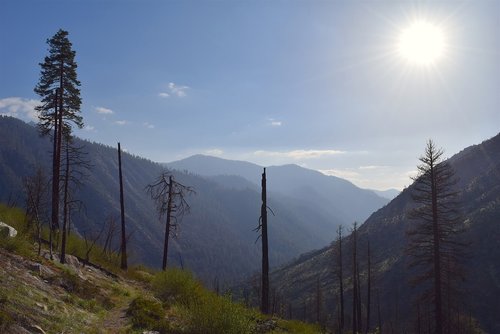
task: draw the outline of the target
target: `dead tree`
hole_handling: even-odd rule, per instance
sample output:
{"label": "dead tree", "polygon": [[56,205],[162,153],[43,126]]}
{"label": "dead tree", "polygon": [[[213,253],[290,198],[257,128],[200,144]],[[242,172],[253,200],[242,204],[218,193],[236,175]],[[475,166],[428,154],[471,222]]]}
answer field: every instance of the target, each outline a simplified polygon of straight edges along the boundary
{"label": "dead tree", "polygon": [[41,167],[37,167],[34,175],[23,179],[23,185],[26,196],[26,216],[28,220],[28,226],[34,223],[35,225],[35,229],[36,241],[38,245],[38,253],[40,256],[41,248],[41,228],[44,221],[48,221],[47,213],[48,203],[48,181],[46,175]]}
{"label": "dead tree", "polygon": [[337,232],[337,243],[336,270],[337,276],[339,283],[339,296],[340,302],[339,300],[340,305],[339,306],[340,310],[339,315],[339,332],[342,333],[344,326],[344,318],[345,320],[344,311],[344,297],[343,276],[343,272],[342,249],[342,225],[339,225]]}
{"label": "dead tree", "polygon": [[259,219],[259,226],[254,230],[261,233],[257,239],[260,237],[262,241],[262,283],[261,300],[260,309],[263,314],[269,314],[269,270],[268,247],[268,241],[267,208],[268,210],[267,201],[266,178],[266,172],[265,167],[262,174],[261,186],[262,190],[261,195],[262,202],[261,207],[261,213]]}
{"label": "dead tree", "polygon": [[371,259],[370,246],[370,242],[368,239],[367,254],[367,298],[366,313],[366,325],[365,334],[369,333],[370,326],[371,296]]}
{"label": "dead tree", "polygon": [[357,255],[357,222],[354,222],[352,233],[351,235],[352,239],[352,288],[353,292],[352,305],[352,332],[355,334],[362,330],[361,327],[361,305],[360,298],[359,271],[359,267]]}
{"label": "dead tree", "polygon": [[117,224],[115,217],[111,215],[109,215],[106,219],[104,223],[106,227],[106,232],[105,234],[103,247],[102,254],[103,255],[107,257],[110,257],[113,251],[112,250],[113,241],[118,227]]}
{"label": "dead tree", "polygon": [[88,231],[84,231],[83,233],[85,245],[85,253],[84,264],[89,264],[90,262],[90,252],[91,254],[93,248],[97,242],[100,238],[104,230],[104,225],[103,227],[98,234],[94,234],[96,233],[91,233],[90,237],[87,232]]}
{"label": "dead tree", "polygon": [[156,181],[146,187],[148,193],[156,204],[156,208],[160,219],[166,218],[164,245],[162,266],[162,270],[166,270],[168,254],[168,245],[170,236],[176,237],[174,236],[178,226],[178,222],[183,218],[184,214],[189,212],[190,207],[185,198],[187,195],[196,193],[195,192],[192,187],[186,186],[174,180],[172,175],[165,171],[161,173],[161,174]]}
{"label": "dead tree", "polygon": [[118,152],[119,172],[120,194],[120,199],[121,221],[121,270],[127,270],[128,264],[127,266],[126,235],[125,218],[124,205],[123,182],[122,168],[121,151],[120,143],[118,141]]}

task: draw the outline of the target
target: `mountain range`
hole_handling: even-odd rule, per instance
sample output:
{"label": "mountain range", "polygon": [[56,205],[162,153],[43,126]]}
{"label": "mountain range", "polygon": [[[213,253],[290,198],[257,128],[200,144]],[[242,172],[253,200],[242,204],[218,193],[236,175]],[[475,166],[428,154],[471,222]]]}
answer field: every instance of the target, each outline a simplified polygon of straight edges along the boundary
{"label": "mountain range", "polygon": [[[478,319],[482,329],[489,333],[500,333],[500,145],[500,134],[477,145],[470,146],[447,160],[459,178],[458,187],[465,232],[462,240],[468,243],[467,257],[463,259],[467,279],[463,283],[462,298],[459,304],[459,313]],[[409,282],[413,272],[408,269],[408,257],[404,254],[407,243],[406,232],[412,224],[407,215],[409,209],[414,205],[411,196],[413,185],[406,189],[387,205],[373,213],[358,229],[358,251],[361,255],[360,266],[362,283],[361,296],[366,308],[367,243],[370,242],[373,273],[371,308],[376,311],[377,304],[375,296],[379,295],[382,324],[397,333],[413,330],[416,311],[414,302],[419,290],[411,287]],[[322,308],[327,314],[334,315],[337,311],[339,288],[338,280],[335,275],[335,254],[338,244],[334,244],[304,255],[295,261],[273,272],[271,280],[276,292],[295,309],[306,310],[299,313],[300,318],[315,319],[315,314],[318,291],[322,291]],[[352,297],[352,292],[349,285],[352,268],[352,237],[348,235],[343,242],[345,270],[346,299],[348,304]],[[377,322],[377,316],[372,314],[372,328]],[[348,232],[352,225],[347,225],[344,231]]]}
{"label": "mountain range", "polygon": [[[191,209],[179,225],[178,237],[170,244],[169,264],[189,268],[201,279],[210,284],[216,279],[228,285],[249,276],[260,268],[260,244],[256,243],[257,235],[253,230],[257,225],[260,212],[260,178],[262,167],[248,163],[231,161],[203,156],[195,156],[169,165],[176,180],[195,189],[197,194],[188,198]],[[388,202],[371,191],[360,189],[347,181],[293,165],[268,167],[268,203],[275,215],[269,217],[270,266],[279,266],[307,251],[325,246],[331,241],[338,225],[363,220]],[[159,268],[162,253],[164,225],[158,221],[152,200],[147,195],[145,187],[154,181],[166,167],[160,164],[124,152],[122,158],[124,181],[127,231],[132,235],[128,248],[131,261]],[[0,201],[23,205],[25,201],[22,186],[23,178],[33,174],[36,167],[40,165],[49,175],[51,156],[50,138],[40,138],[35,127],[12,117],[1,116],[0,121]],[[118,169],[117,152],[114,148],[76,138],[75,143],[83,148],[92,166],[75,196],[84,203],[84,209],[73,217],[74,230],[80,233],[101,230],[105,221],[113,216],[117,221],[119,216]],[[114,247],[118,248],[118,235]]]}

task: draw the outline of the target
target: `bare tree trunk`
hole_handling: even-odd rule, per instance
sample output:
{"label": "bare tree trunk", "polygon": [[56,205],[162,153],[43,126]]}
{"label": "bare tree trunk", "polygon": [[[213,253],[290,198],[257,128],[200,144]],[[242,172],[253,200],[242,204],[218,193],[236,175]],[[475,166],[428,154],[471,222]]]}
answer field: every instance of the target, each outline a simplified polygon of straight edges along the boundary
{"label": "bare tree trunk", "polygon": [[261,215],[261,221],[262,253],[262,288],[261,311],[262,313],[267,314],[269,313],[269,271],[268,248],[267,218],[267,201],[266,178],[266,172],[265,167],[262,175],[262,179],[261,183],[262,191],[261,198],[262,196]]}
{"label": "bare tree trunk", "polygon": [[164,243],[163,259],[162,266],[162,270],[166,270],[167,264],[168,252],[168,248],[170,229],[171,223],[172,205],[173,187],[173,183],[172,176],[169,176],[168,193],[167,205],[166,222],[165,236]]}
{"label": "bare tree trunk", "polygon": [[370,324],[371,298],[371,259],[370,246],[370,242],[368,239],[368,246],[367,255],[368,259],[367,278],[367,303],[366,307],[367,307],[366,327],[365,334],[367,334],[370,328]]}
{"label": "bare tree trunk", "polygon": [[341,334],[344,328],[344,318],[345,320],[344,311],[344,298],[343,277],[343,273],[342,250],[342,226],[339,226],[338,231],[338,273],[340,300],[340,319],[339,324],[340,332]]}
{"label": "bare tree trunk", "polygon": [[57,167],[59,163],[57,159],[58,155],[57,151],[58,149],[58,136],[59,132],[58,125],[59,120],[58,101],[58,89],[56,89],[56,93],[54,96],[54,126],[53,149],[52,176],[52,191],[51,214],[51,221],[49,229],[49,247],[50,259],[53,259],[53,235],[55,227],[58,223],[58,193],[59,189]]}
{"label": "bare tree trunk", "polygon": [[361,289],[359,264],[357,261],[356,265],[357,269],[356,268],[357,280],[356,278],[357,284],[357,294],[358,292],[357,300],[357,304],[356,308],[357,314],[357,322],[358,320],[357,328],[360,333],[362,332],[362,323],[361,304]]}
{"label": "bare tree trunk", "polygon": [[127,262],[127,255],[126,246],[127,242],[126,237],[125,216],[124,205],[123,179],[122,173],[121,150],[120,143],[118,143],[118,151],[119,171],[120,193],[120,198],[121,220],[121,269],[126,271],[128,267]]}
{"label": "bare tree trunk", "polygon": [[63,218],[62,237],[61,250],[60,259],[60,263],[65,263],[67,229],[68,211],[68,187],[70,174],[69,170],[70,166],[69,159],[69,140],[66,140],[66,167],[64,181],[64,188],[63,211]]}
{"label": "bare tree trunk", "polygon": [[352,255],[353,253],[352,272],[352,295],[353,293],[352,302],[352,330],[353,334],[358,333],[358,329],[357,308],[358,301],[357,300],[358,294],[357,290],[358,286],[357,281],[358,276],[357,273],[357,256],[356,252],[357,244],[356,246],[357,240],[357,231],[356,233],[357,225],[355,221],[352,234],[353,242],[353,250]]}

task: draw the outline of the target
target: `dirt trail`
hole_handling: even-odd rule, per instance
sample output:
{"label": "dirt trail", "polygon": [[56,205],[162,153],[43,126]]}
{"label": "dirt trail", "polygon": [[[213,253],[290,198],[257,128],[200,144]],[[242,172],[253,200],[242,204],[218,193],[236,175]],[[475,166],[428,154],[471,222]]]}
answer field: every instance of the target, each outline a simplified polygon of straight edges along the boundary
{"label": "dirt trail", "polygon": [[108,312],[106,316],[102,321],[101,327],[102,333],[112,334],[119,333],[125,333],[128,323],[126,316],[126,312],[129,306],[131,300],[127,300],[127,302],[117,306]]}

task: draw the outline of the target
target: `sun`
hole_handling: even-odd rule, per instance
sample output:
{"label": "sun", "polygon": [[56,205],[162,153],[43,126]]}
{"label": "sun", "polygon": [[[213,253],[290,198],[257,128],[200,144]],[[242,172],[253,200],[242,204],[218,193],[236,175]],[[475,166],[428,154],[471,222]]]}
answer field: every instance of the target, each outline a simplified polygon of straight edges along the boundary
{"label": "sun", "polygon": [[424,66],[434,65],[439,60],[443,57],[445,50],[445,37],[442,28],[430,22],[424,20],[420,20],[414,22],[400,32],[398,42],[398,54],[412,64]]}

